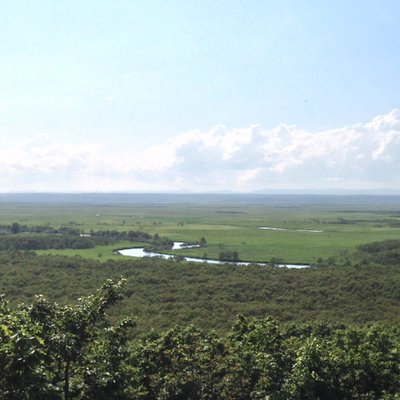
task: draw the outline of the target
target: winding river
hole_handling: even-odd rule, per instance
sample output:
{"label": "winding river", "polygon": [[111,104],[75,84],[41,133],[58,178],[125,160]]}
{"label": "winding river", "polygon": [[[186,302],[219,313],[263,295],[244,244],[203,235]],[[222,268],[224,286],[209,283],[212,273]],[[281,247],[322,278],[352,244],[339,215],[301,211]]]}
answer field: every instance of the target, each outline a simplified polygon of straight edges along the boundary
{"label": "winding river", "polygon": [[292,229],[284,228],[270,227],[262,226],[257,229],[263,230],[282,231],[302,232],[317,233],[323,233],[323,231],[322,230],[306,229]]}
{"label": "winding river", "polygon": [[[138,248],[133,248],[118,250],[118,253],[124,256],[128,256],[141,258],[146,257],[155,257],[165,259],[173,259],[177,256],[174,254],[170,254],[144,251],[143,247]],[[190,262],[194,262],[214,264],[227,264],[242,265],[244,266],[252,264],[263,265],[267,265],[267,263],[254,262],[234,261],[223,261],[211,259],[207,259],[192,257],[183,256],[182,260]],[[294,268],[298,269],[309,268],[309,265],[299,264],[274,264],[278,267]],[[195,245],[186,245],[182,242],[174,242],[173,250],[192,248],[201,246]]]}

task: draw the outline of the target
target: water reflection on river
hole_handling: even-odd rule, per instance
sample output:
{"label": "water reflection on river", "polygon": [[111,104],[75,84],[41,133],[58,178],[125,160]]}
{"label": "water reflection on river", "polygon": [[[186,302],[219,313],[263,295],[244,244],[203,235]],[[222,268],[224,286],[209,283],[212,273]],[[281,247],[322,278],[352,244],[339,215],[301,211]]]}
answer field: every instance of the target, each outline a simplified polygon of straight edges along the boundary
{"label": "water reflection on river", "polygon": [[[154,252],[150,252],[144,251],[144,248],[130,248],[128,249],[118,250],[118,253],[124,256],[129,256],[141,258],[146,257],[155,257],[165,259],[173,259],[177,257],[175,254],[167,254]],[[213,264],[227,264],[244,265],[244,266],[252,264],[263,265],[267,265],[266,263],[250,262],[245,262],[223,261],[217,260],[183,256],[179,256],[179,258],[185,261],[192,262],[206,263]],[[277,264],[274,266],[280,267],[295,268],[300,269],[305,268],[309,268],[309,265],[285,264]],[[174,242],[173,250],[195,247],[199,247],[198,245],[192,246],[185,246],[183,242]]]}

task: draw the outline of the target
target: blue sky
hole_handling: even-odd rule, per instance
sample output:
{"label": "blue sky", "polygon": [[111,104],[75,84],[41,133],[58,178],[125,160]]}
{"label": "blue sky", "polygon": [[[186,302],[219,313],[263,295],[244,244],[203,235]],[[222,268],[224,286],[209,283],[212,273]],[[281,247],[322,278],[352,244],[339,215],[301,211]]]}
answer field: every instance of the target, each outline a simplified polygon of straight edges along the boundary
{"label": "blue sky", "polygon": [[2,171],[0,191],[224,191],[295,190],[368,189],[400,190],[400,118],[398,109],[400,96],[400,2],[396,1],[186,1],[8,1],[0,1],[0,167]]}

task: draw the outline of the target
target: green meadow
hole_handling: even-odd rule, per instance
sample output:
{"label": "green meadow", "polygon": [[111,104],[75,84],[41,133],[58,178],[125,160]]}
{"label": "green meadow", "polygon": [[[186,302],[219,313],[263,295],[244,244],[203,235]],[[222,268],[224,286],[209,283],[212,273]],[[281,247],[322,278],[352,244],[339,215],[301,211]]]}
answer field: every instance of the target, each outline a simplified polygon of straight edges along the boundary
{"label": "green meadow", "polygon": [[[192,203],[92,204],[81,203],[77,204],[60,203],[42,204],[28,203],[0,204],[0,224],[11,224],[15,222],[28,225],[47,225],[55,227],[67,226],[77,228],[83,233],[88,233],[92,230],[142,231],[151,234],[157,233],[176,241],[194,242],[204,237],[207,241],[207,247],[195,249],[177,250],[176,254],[217,259],[221,251],[237,251],[241,260],[259,262],[277,259],[287,263],[314,263],[321,259],[325,260],[333,257],[342,256],[351,251],[359,244],[400,238],[400,203],[392,202],[388,204],[377,199],[367,203],[331,201],[318,203],[314,201],[310,205],[306,201],[277,204],[277,201],[264,203],[238,202]],[[99,246],[91,249],[43,250],[37,253],[45,253],[81,256],[105,261],[111,258],[121,257],[113,253],[113,249],[140,246],[140,243],[121,242],[113,245]],[[261,227],[276,228],[280,230],[258,229]]]}

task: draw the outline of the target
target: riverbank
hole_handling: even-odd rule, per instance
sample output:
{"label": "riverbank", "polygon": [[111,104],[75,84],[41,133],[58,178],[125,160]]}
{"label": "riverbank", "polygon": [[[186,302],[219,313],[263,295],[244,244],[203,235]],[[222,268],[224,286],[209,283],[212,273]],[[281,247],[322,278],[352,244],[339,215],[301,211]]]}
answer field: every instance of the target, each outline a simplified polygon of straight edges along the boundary
{"label": "riverbank", "polygon": [[[183,261],[213,264],[225,264],[240,265],[247,266],[251,264],[260,265],[271,265],[270,263],[260,262],[234,261],[226,261],[204,258],[191,257],[187,256],[182,256],[174,254],[168,253],[151,252],[147,251],[142,247],[132,247],[134,248],[129,248],[117,250],[117,253],[126,256],[139,258],[148,257],[153,257],[165,259],[173,259],[178,258]],[[302,264],[287,264],[284,263],[280,264],[273,264],[273,266],[279,267],[294,268],[301,269],[310,267],[310,265]],[[188,249],[186,248],[200,247],[198,246],[185,246],[183,242],[174,242],[173,250]]]}

